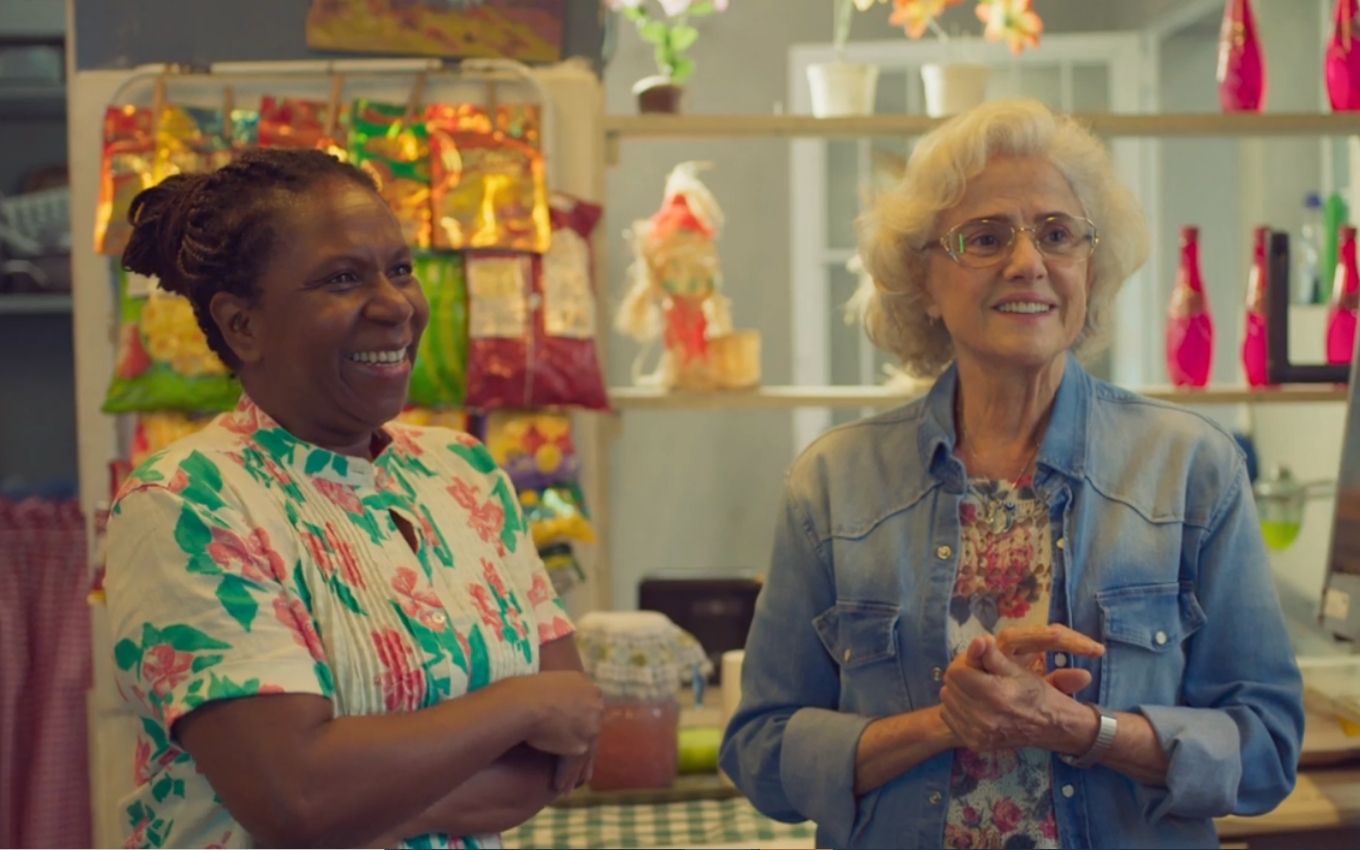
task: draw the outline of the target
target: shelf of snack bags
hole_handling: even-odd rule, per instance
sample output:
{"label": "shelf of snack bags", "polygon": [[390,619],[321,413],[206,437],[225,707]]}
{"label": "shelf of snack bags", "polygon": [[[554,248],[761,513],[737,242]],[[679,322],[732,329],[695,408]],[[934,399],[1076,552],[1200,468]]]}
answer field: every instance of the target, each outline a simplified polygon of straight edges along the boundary
{"label": "shelf of snack bags", "polygon": [[602,216],[598,118],[602,101],[598,81],[587,67],[571,63],[534,69],[502,60],[469,61],[455,67],[424,60],[358,60],[339,63],[233,63],[200,70],[153,67],[131,75],[106,109],[93,248],[104,257],[117,305],[117,344],[100,409],[122,419],[113,489],[137,463],[235,405],[241,387],[208,347],[187,300],[119,267],[118,257],[127,238],[126,210],[134,194],[176,173],[212,170],[253,146],[320,148],[348,159],[375,177],[416,252],[415,269],[431,307],[430,323],[419,347],[405,422],[456,428],[482,438],[516,485],[534,537],[560,593],[606,570],[594,544],[599,523],[587,511],[590,470],[584,470],[572,432],[583,429],[589,442],[597,426],[572,412],[608,409],[596,338],[600,307],[595,296],[597,224]]}

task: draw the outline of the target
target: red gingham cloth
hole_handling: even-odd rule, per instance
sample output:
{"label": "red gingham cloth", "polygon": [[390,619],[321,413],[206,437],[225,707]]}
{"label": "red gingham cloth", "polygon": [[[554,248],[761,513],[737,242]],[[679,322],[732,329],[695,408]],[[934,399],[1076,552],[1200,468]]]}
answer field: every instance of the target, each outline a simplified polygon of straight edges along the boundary
{"label": "red gingham cloth", "polygon": [[17,503],[0,498],[0,847],[88,847],[91,841],[86,702],[91,677],[90,620],[86,597],[89,581],[85,525],[77,503],[29,499]]}

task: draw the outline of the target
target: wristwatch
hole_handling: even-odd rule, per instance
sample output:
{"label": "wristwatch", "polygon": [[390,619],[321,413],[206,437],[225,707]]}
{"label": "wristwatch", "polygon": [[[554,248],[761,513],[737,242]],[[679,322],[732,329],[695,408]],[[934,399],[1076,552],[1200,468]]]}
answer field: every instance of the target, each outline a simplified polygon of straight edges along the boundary
{"label": "wristwatch", "polygon": [[1114,741],[1117,731],[1117,719],[1111,714],[1102,710],[1097,706],[1091,703],[1090,708],[1097,714],[1099,722],[1098,733],[1094,742],[1087,752],[1079,756],[1064,754],[1059,755],[1060,759],[1070,766],[1083,769],[1091,767],[1099,763],[1109,750]]}

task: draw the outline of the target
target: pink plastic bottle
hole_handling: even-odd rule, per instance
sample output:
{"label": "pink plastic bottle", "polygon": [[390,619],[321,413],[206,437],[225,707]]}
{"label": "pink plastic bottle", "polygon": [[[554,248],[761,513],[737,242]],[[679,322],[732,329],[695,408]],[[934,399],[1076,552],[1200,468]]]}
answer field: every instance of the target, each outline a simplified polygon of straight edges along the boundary
{"label": "pink plastic bottle", "polygon": [[1225,112],[1248,111],[1261,111],[1264,107],[1267,88],[1265,62],[1249,0],[1227,0],[1220,34],[1217,73],[1221,106]]}
{"label": "pink plastic bottle", "polygon": [[1333,33],[1326,50],[1324,66],[1326,85],[1331,106],[1334,111],[1348,111],[1360,109],[1360,23],[1356,19],[1358,11],[1357,0],[1337,0],[1335,7]]}
{"label": "pink plastic bottle", "polygon": [[1183,227],[1181,233],[1181,258],[1177,279],[1170,303],[1166,335],[1166,359],[1169,378],[1174,386],[1203,387],[1208,383],[1211,373],[1214,345],[1214,330],[1199,265],[1198,227]]}
{"label": "pink plastic bottle", "polygon": [[1254,387],[1267,385],[1267,338],[1266,315],[1269,285],[1268,274],[1267,247],[1270,231],[1268,227],[1261,226],[1254,229],[1253,261],[1249,276],[1242,353],[1242,361],[1246,382]]}
{"label": "pink plastic bottle", "polygon": [[1357,270],[1356,228],[1352,226],[1342,226],[1340,238],[1339,257],[1332,289],[1332,299],[1327,318],[1326,347],[1327,362],[1331,364],[1350,365],[1354,353],[1357,322],[1357,306],[1360,301],[1360,274]]}

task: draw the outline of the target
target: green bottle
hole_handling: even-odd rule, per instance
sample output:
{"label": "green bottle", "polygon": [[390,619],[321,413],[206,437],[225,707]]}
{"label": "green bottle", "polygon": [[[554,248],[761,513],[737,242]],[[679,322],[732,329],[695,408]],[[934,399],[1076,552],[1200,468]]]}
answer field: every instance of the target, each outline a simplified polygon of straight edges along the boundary
{"label": "green bottle", "polygon": [[1335,270],[1338,260],[1338,252],[1340,228],[1349,223],[1347,203],[1338,192],[1331,192],[1324,205],[1323,218],[1323,241],[1319,282],[1318,303],[1329,303]]}

